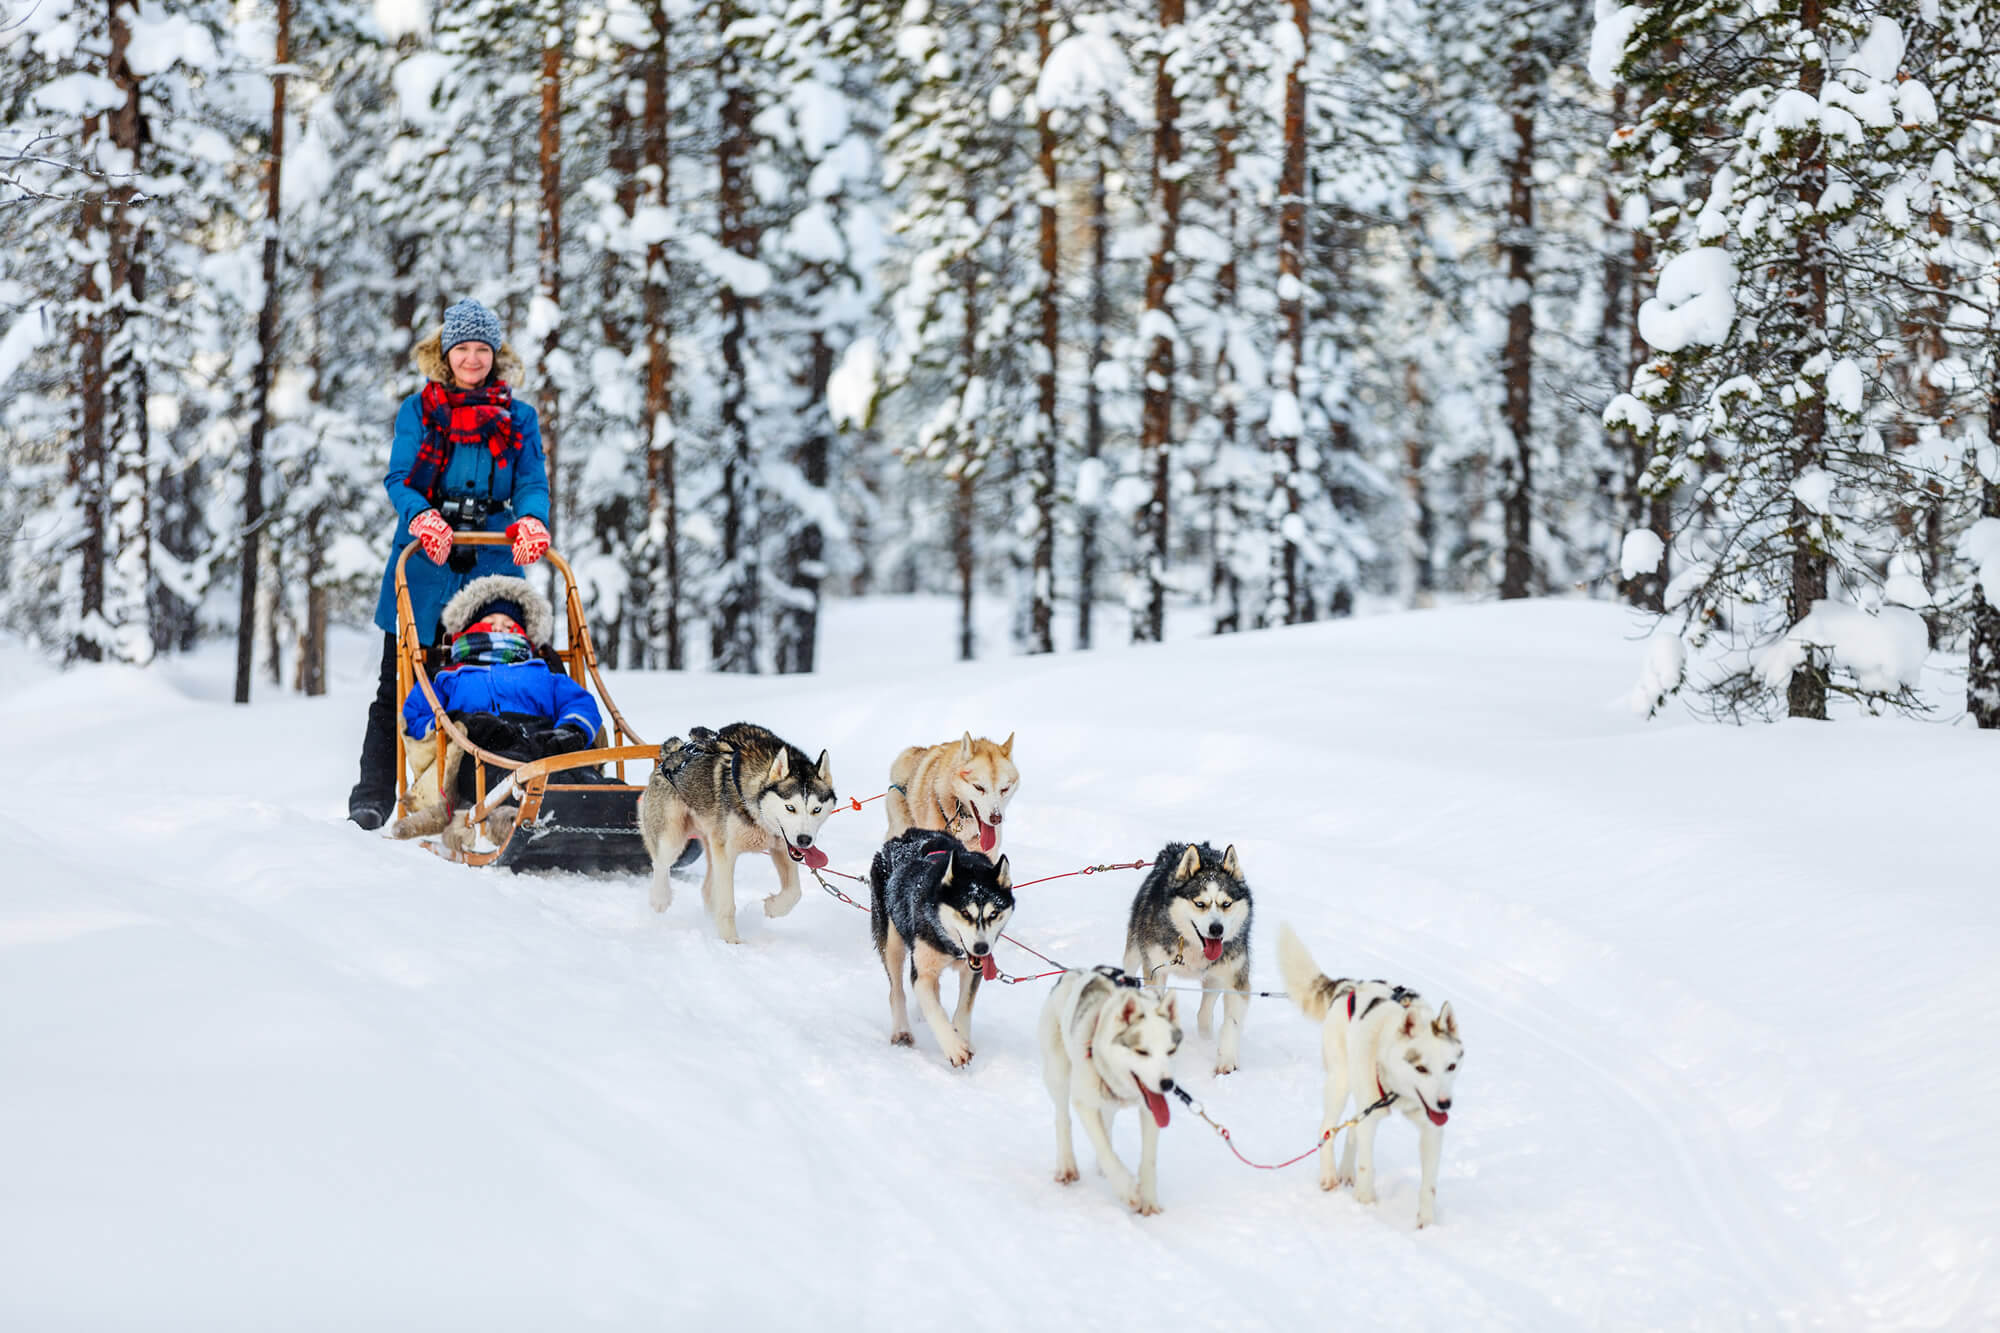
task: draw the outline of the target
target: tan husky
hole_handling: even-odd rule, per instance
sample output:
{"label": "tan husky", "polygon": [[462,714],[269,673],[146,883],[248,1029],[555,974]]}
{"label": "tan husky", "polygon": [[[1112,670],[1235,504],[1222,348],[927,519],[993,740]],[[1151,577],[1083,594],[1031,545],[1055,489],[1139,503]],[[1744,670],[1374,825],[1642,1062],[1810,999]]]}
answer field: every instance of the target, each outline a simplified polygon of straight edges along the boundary
{"label": "tan husky", "polygon": [[1019,786],[1019,773],[1010,756],[1014,734],[998,745],[986,738],[975,739],[967,732],[962,739],[925,747],[909,747],[893,762],[886,802],[889,840],[895,839],[912,827],[946,831],[968,848],[992,856],[998,847],[1005,808]]}

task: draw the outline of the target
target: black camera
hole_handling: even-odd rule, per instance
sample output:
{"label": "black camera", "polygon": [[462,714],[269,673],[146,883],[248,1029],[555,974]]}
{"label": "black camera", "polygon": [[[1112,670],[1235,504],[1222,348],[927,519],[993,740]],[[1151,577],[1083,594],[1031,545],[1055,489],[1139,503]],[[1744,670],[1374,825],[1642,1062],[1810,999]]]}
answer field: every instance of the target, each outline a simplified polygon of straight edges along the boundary
{"label": "black camera", "polygon": [[[467,495],[443,497],[436,506],[438,512],[455,532],[483,531],[487,519],[510,508],[507,502]],[[463,574],[471,571],[477,559],[476,548],[464,547],[453,549],[448,559],[448,567],[455,573]]]}

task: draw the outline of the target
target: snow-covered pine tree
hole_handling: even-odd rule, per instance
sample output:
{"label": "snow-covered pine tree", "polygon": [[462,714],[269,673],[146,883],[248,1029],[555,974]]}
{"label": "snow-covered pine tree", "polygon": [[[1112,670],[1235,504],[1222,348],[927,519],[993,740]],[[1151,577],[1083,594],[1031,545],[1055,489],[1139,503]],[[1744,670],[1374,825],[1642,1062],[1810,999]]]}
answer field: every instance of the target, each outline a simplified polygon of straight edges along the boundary
{"label": "snow-covered pine tree", "polygon": [[[1008,496],[994,477],[1029,411],[1018,328],[1032,327],[1033,287],[1019,278],[1039,265],[1027,242],[1037,231],[1016,223],[1037,194],[1035,147],[1019,120],[1039,70],[1031,34],[1015,27],[1019,13],[983,0],[946,4],[915,0],[900,15],[885,73],[896,98],[895,118],[883,136],[884,182],[901,207],[897,218],[908,275],[893,287],[894,338],[883,371],[889,413],[914,423],[914,441],[905,451],[912,464],[937,470],[950,488],[951,558],[960,605],[959,655],[970,660],[975,650],[971,608],[976,574],[975,529],[1007,537]],[[977,506],[988,495],[1000,523],[982,524]]]}
{"label": "snow-covered pine tree", "polygon": [[[1894,651],[1863,651],[1853,635],[1854,618],[1877,596],[1880,498],[1898,489],[1878,432],[1866,423],[1871,373],[1898,323],[1900,292],[1873,277],[1894,245],[1880,209],[1881,189],[1903,171],[1901,122],[1931,115],[1923,83],[1898,77],[1905,38],[1892,12],[1914,20],[1916,4],[1869,6],[1825,0],[1773,7],[1675,2],[1603,16],[1621,33],[1619,71],[1642,92],[1635,125],[1621,131],[1622,150],[1645,162],[1649,179],[1686,189],[1686,203],[1655,209],[1651,221],[1665,254],[1657,296],[1640,311],[1641,333],[1658,353],[1606,414],[1654,440],[1649,486],[1670,489],[1698,484],[1702,517],[1666,603],[1695,659],[1682,678],[1718,713],[1766,712],[1781,694],[1790,716],[1825,718],[1829,692],[1905,703],[1924,649],[1922,621],[1896,606],[1873,617]],[[1710,181],[1689,183],[1680,174],[1711,150],[1720,164]]]}

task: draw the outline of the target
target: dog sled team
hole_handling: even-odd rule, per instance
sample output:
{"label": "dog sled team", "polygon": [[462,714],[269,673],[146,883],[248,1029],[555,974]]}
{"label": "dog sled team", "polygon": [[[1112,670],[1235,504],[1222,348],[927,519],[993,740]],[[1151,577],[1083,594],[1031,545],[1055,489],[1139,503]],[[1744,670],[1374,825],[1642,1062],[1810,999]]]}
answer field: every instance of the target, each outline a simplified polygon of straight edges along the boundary
{"label": "dog sled team", "polygon": [[[1198,1030],[1207,1039],[1220,1006],[1214,1073],[1235,1072],[1250,995],[1252,896],[1236,847],[1172,842],[1160,852],[1131,904],[1122,966],[1064,971],[1047,998],[1038,1027],[1045,1083],[1055,1108],[1058,1182],[1078,1180],[1071,1126],[1080,1122],[1115,1193],[1139,1214],[1158,1213],[1157,1141],[1170,1118],[1174,1060],[1183,1042],[1177,993],[1199,989]],[[888,981],[891,1043],[914,1046],[906,980],[933,1041],[954,1068],[973,1059],[972,1013],[981,984],[999,976],[995,951],[1016,910],[1012,870],[1000,846],[1007,806],[1021,784],[1010,737],[998,744],[966,734],[957,740],[905,750],[893,763],[886,797],[887,835],[869,870],[871,936]],[[800,899],[797,865],[818,870],[827,860],[815,840],[837,803],[827,753],[813,757],[761,727],[739,723],[667,740],[639,804],[640,829],[653,864],[651,905],[663,911],[672,903],[671,869],[698,854],[704,859],[703,901],[721,938],[734,942],[734,863],[746,853],[770,856],[781,888],[763,902],[768,916],[784,916]],[[1390,1112],[1401,1112],[1419,1131],[1418,1226],[1433,1222],[1441,1145],[1463,1047],[1449,1003],[1434,1011],[1414,992],[1385,982],[1327,977],[1288,924],[1280,926],[1277,952],[1288,996],[1320,1026],[1325,1080],[1318,1183],[1327,1191],[1351,1184],[1359,1202],[1375,1202],[1373,1139]],[[1141,1159],[1136,1175],[1114,1154],[1108,1119],[1126,1107],[1140,1109]],[[956,978],[957,1005],[947,1013],[941,985],[948,972]]]}

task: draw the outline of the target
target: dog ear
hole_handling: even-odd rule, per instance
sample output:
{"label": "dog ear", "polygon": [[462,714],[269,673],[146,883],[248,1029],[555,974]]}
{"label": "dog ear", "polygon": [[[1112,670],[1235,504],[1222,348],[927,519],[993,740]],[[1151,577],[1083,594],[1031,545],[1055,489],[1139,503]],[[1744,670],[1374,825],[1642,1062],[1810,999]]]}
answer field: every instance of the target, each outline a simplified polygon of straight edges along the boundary
{"label": "dog ear", "polygon": [[831,787],[829,752],[823,749],[816,765],[816,770],[819,780]]}
{"label": "dog ear", "polygon": [[1010,732],[1009,736],[1001,746],[1000,751],[1002,755],[1011,758],[1011,751],[1015,736],[1014,732]]}
{"label": "dog ear", "polygon": [[1191,878],[1200,870],[1200,856],[1196,846],[1189,844],[1173,872],[1173,881],[1180,882]]}
{"label": "dog ear", "polygon": [[768,771],[767,780],[775,784],[783,780],[789,775],[789,764],[788,751],[781,747],[777,752]]}
{"label": "dog ear", "polygon": [[1011,890],[1012,884],[1008,858],[1003,854],[999,859],[995,868],[995,874],[996,882],[1000,888]]}
{"label": "dog ear", "polygon": [[1405,1038],[1413,1038],[1415,1034],[1415,1013],[1406,1010],[1404,1021],[1401,1028],[1401,1036]]}
{"label": "dog ear", "polygon": [[940,882],[940,886],[949,885],[953,882],[953,871],[955,863],[955,856],[947,850],[944,856],[944,869]]}
{"label": "dog ear", "polygon": [[1165,999],[1159,1010],[1160,1015],[1173,1025],[1178,1027],[1177,1012],[1177,1000],[1175,991],[1165,991]]}
{"label": "dog ear", "polygon": [[1138,1014],[1140,1006],[1140,1002],[1137,996],[1128,994],[1125,999],[1119,1014],[1118,1021],[1120,1025],[1128,1025],[1134,1021]]}
{"label": "dog ear", "polygon": [[1434,1032],[1438,1035],[1453,1039],[1458,1039],[1458,1029],[1450,1003],[1448,1001],[1443,1004],[1433,1025]]}
{"label": "dog ear", "polygon": [[1223,870],[1233,878],[1241,879],[1242,874],[1236,850],[1233,843],[1226,848],[1222,863]]}
{"label": "dog ear", "polygon": [[973,742],[968,729],[964,734],[960,744],[959,754],[961,761],[969,761],[973,752]]}

